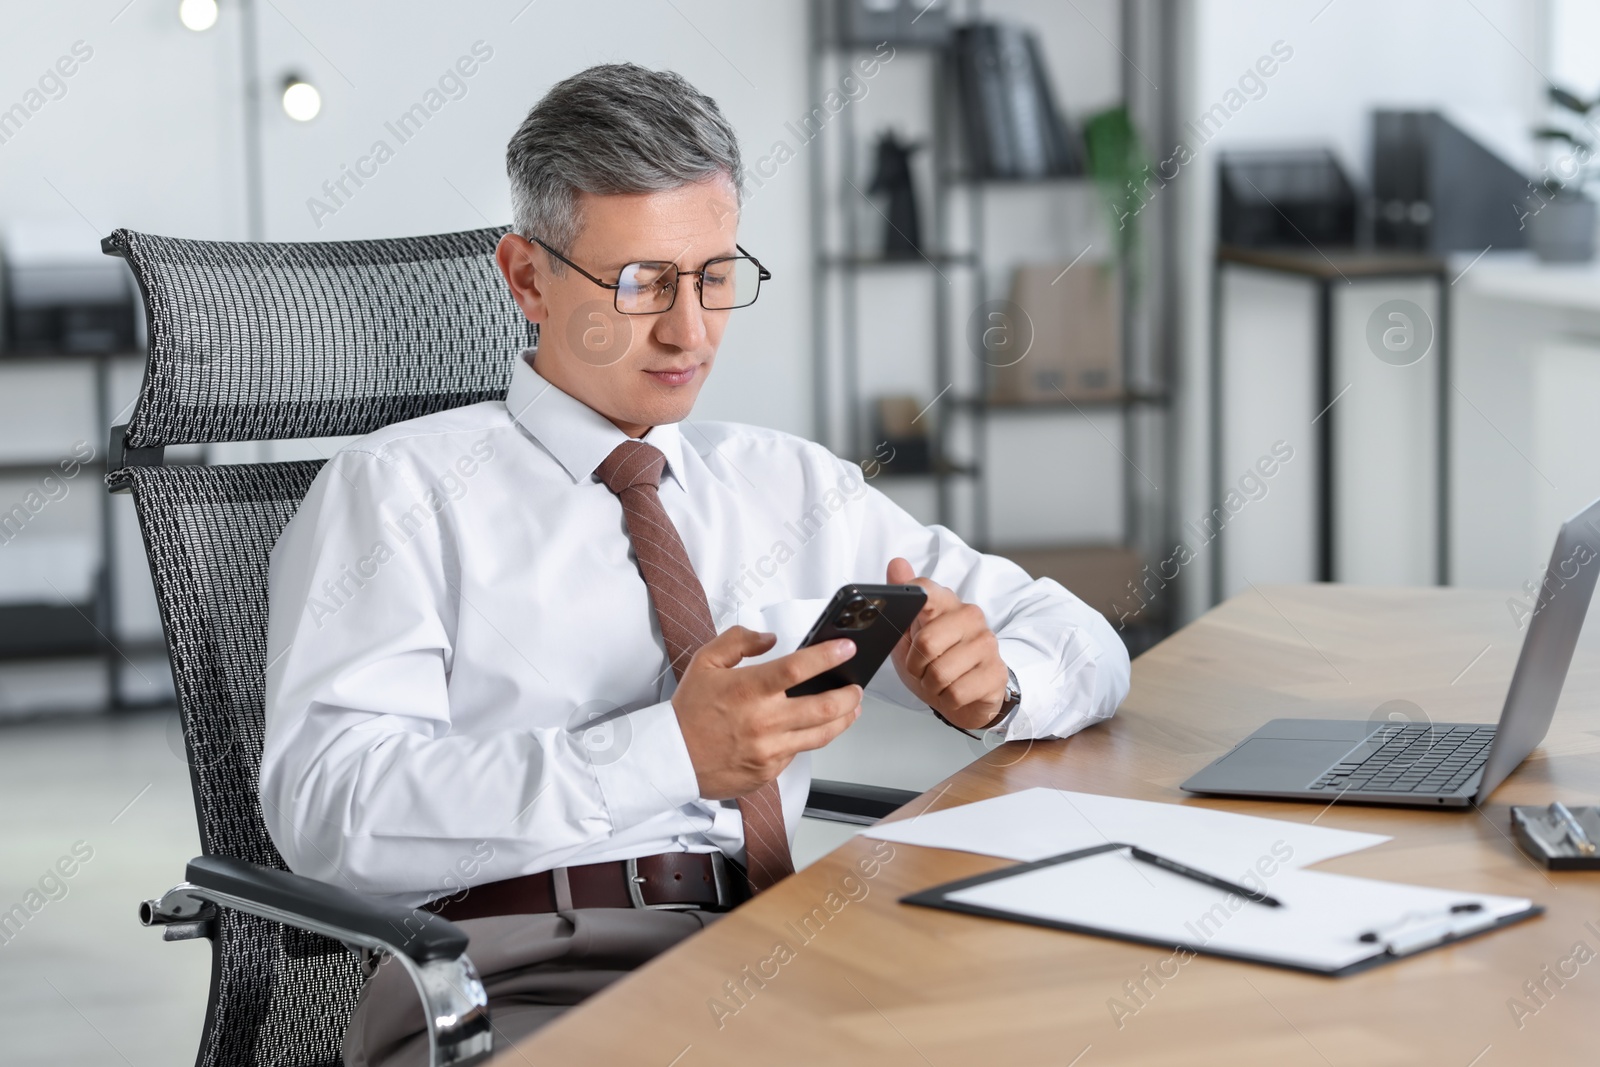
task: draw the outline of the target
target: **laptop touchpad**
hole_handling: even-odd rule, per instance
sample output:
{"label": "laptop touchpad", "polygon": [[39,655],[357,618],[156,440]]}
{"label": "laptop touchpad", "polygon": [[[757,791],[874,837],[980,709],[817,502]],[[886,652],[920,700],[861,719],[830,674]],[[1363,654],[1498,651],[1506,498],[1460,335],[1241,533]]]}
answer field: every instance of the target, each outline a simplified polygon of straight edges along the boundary
{"label": "laptop touchpad", "polygon": [[1186,788],[1197,790],[1298,791],[1306,788],[1351,749],[1349,741],[1319,741],[1298,739],[1251,738],[1185,783]]}

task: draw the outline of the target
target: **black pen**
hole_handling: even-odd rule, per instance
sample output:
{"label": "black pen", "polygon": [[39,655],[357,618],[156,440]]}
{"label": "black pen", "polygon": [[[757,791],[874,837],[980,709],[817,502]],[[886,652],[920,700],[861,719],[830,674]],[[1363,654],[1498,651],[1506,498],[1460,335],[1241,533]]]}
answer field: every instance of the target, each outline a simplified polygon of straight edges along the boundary
{"label": "black pen", "polygon": [[1213,887],[1237,894],[1251,901],[1273,907],[1284,906],[1281,901],[1269,895],[1186,866],[1138,847],[1129,845],[1132,858],[1148,863],[1175,874],[1192,879]]}

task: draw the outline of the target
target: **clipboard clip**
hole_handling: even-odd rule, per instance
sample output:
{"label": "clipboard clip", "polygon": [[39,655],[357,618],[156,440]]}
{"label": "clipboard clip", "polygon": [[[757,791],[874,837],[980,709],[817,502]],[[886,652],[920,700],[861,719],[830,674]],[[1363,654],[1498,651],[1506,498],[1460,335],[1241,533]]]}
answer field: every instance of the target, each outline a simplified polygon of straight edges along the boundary
{"label": "clipboard clip", "polygon": [[1362,933],[1357,940],[1366,943],[1381,943],[1387,953],[1396,956],[1404,956],[1493,926],[1497,919],[1479,902],[1462,902],[1440,912],[1408,913],[1391,924]]}

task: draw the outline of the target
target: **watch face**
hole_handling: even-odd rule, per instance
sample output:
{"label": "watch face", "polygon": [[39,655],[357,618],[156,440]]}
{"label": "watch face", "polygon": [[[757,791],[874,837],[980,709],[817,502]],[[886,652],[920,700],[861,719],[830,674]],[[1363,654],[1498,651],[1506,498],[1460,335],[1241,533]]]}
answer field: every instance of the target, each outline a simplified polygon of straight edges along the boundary
{"label": "watch face", "polygon": [[1008,681],[1002,705],[1002,713],[1011,711],[1020,702],[1021,696],[1019,686],[1013,672],[1008,667]]}

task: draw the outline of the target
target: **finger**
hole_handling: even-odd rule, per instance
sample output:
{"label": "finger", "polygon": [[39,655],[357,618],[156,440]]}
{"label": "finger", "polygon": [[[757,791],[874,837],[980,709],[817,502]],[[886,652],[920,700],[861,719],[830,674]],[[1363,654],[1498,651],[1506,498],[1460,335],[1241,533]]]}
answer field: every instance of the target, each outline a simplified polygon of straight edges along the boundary
{"label": "finger", "polygon": [[927,690],[936,696],[945,694],[950,687],[974,669],[980,668],[991,662],[991,657],[998,660],[997,649],[992,643],[981,640],[968,639],[959,641],[929,663],[922,677]]}
{"label": "finger", "polygon": [[860,707],[859,703],[847,714],[841,715],[827,722],[805,729],[793,731],[785,735],[786,743],[792,746],[796,752],[813,750],[823,747],[845,731],[860,717]]}
{"label": "finger", "polygon": [[806,647],[750,669],[752,679],[763,692],[770,694],[780,693],[852,658],[856,651],[855,643],[846,637]]}
{"label": "finger", "polygon": [[905,672],[907,659],[915,632],[915,624],[913,627],[903,634],[892,648],[890,654],[891,660],[899,671]]}
{"label": "finger", "polygon": [[776,634],[755,631],[742,626],[735,625],[719,634],[696,651],[692,661],[700,661],[715,667],[730,668],[737,666],[744,658],[764,653],[770,650],[776,642]]}
{"label": "finger", "polygon": [[895,557],[889,562],[886,574],[889,584],[915,585],[923,589],[928,597],[918,618],[929,617],[944,612],[961,603],[953,591],[926,577],[918,577],[909,561],[902,557]]}
{"label": "finger", "polygon": [[1004,672],[995,670],[993,665],[987,662],[981,662],[940,690],[938,697],[942,710],[954,709],[959,713],[982,705],[992,712],[997,705],[997,700],[1003,697],[1006,682]]}
{"label": "finger", "polygon": [[917,617],[917,622],[924,622],[959,608],[963,603],[954,591],[928,578],[918,577],[907,583],[921,587],[926,592],[926,600]]}
{"label": "finger", "polygon": [[957,611],[941,615],[923,624],[912,634],[906,660],[907,670],[917,679],[925,679],[930,664],[964,639],[975,636],[981,623],[981,613]]}
{"label": "finger", "polygon": [[862,700],[862,687],[855,685],[847,685],[823,693],[788,699],[782,702],[781,718],[774,720],[774,726],[790,733],[811,729],[840,717],[852,715]]}

